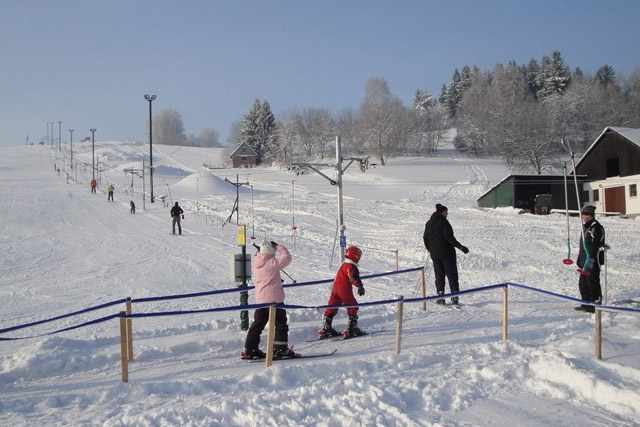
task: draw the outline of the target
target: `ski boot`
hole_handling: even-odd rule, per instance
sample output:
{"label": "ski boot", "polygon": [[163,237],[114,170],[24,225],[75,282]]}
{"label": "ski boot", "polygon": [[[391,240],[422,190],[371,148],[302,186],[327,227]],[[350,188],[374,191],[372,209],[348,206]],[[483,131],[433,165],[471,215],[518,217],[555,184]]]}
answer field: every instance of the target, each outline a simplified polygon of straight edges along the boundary
{"label": "ski boot", "polygon": [[[442,298],[438,299],[437,298],[436,303],[439,305],[446,305],[446,303],[444,299]],[[444,292],[442,291],[438,291],[438,295],[444,295]]]}
{"label": "ski boot", "polygon": [[323,323],[322,328],[318,333],[318,338],[321,339],[328,338],[340,335],[340,333],[333,328],[332,325],[332,317],[327,316],[323,316]]}
{"label": "ski boot", "polygon": [[459,301],[458,297],[452,297],[451,300],[452,305],[457,306],[459,305]]}
{"label": "ski boot", "polygon": [[259,349],[254,349],[250,350],[245,350],[241,355],[241,359],[262,359],[266,358],[266,354]]}
{"label": "ski boot", "polygon": [[287,359],[302,357],[299,353],[294,352],[292,349],[285,346],[282,347],[274,348],[274,352],[273,357],[274,360]]}
{"label": "ski boot", "polygon": [[357,322],[358,316],[356,315],[351,315],[350,314],[349,319],[348,329],[344,331],[344,339],[353,338],[361,335],[365,335],[366,333],[359,328],[357,326]]}

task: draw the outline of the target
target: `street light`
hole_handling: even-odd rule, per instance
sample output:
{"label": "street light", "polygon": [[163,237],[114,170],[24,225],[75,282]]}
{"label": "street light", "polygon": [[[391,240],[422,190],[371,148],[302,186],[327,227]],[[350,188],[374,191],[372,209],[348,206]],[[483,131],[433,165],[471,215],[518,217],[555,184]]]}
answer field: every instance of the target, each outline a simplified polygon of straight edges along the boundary
{"label": "street light", "polygon": [[71,159],[71,169],[73,169],[73,144],[72,146],[73,140],[73,133],[74,129],[69,129],[70,135],[70,141],[71,155],[70,153]]}
{"label": "street light", "polygon": [[152,101],[156,99],[156,95],[145,94],[144,97],[149,103],[149,132],[150,154],[150,202],[154,204],[153,183],[153,172],[152,149]]}
{"label": "street light", "polygon": [[92,177],[95,181],[95,169],[94,144],[95,140],[94,139],[94,135],[97,130],[96,128],[91,128],[90,130],[92,134]]}
{"label": "street light", "polygon": [[58,146],[60,152],[61,150],[61,123],[63,122],[59,121],[58,120],[59,126],[59,142]]}

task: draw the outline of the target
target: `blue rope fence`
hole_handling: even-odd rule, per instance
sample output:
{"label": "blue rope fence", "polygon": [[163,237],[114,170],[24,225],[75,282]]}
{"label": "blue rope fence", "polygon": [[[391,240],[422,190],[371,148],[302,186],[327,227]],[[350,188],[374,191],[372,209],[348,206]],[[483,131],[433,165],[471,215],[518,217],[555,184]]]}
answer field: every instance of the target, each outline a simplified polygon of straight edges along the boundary
{"label": "blue rope fence", "polygon": [[[450,297],[455,294],[447,294],[424,297],[387,299],[350,305],[322,305],[314,306],[287,304],[258,304],[242,305],[190,310],[182,310],[166,312],[141,312],[129,314],[122,312],[106,316],[42,334],[20,337],[0,337],[0,341],[20,340],[45,336],[81,328],[87,326],[104,322],[117,318],[131,319],[136,318],[170,316],[218,312],[252,310],[274,306],[286,309],[312,309],[320,311],[329,308],[363,307],[396,303],[402,300],[405,303],[415,303]],[[640,313],[640,308],[600,305],[569,296],[516,283],[507,282],[503,283],[474,288],[457,292],[454,296],[483,292],[499,288],[512,287],[547,295],[556,298],[593,306],[605,311]],[[124,303],[129,299],[123,298],[59,316],[1,329],[1,334],[67,318]],[[234,288],[194,293],[139,298],[131,299],[132,303],[138,303],[190,298],[252,290],[255,286],[242,286]],[[392,271],[361,276],[362,280],[420,271],[424,267],[415,267],[410,269]],[[333,278],[299,283],[284,284],[283,287],[293,287],[315,285],[333,282]]]}

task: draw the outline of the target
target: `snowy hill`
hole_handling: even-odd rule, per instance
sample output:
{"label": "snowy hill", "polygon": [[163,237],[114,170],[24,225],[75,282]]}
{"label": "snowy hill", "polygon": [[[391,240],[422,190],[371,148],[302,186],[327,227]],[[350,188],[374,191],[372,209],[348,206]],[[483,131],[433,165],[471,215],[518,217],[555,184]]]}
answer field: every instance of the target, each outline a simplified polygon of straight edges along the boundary
{"label": "snowy hill", "polygon": [[[425,425],[635,425],[640,424],[640,313],[603,312],[603,360],[594,358],[594,316],[572,310],[575,303],[518,289],[509,293],[509,341],[501,341],[502,292],[498,290],[462,295],[460,310],[428,304],[425,312],[419,304],[405,304],[401,355],[395,355],[396,303],[360,308],[360,325],[364,330],[386,329],[369,337],[337,342],[308,342],[320,326],[322,313],[314,309],[289,310],[290,343],[304,355],[337,348],[334,357],[276,363],[272,368],[238,359],[244,343],[238,312],[214,312],[133,319],[134,356],[127,383],[121,382],[119,322],[115,319],[56,334],[40,335],[124,310],[121,304],[2,334],[0,338],[33,337],[1,342],[0,425],[327,425]],[[336,228],[336,189],[318,174],[296,175],[274,169],[208,169],[203,164],[221,166],[221,149],[154,146],[154,204],[142,200],[142,180],[123,171],[148,165],[148,146],[117,142],[96,144],[100,183],[98,194],[90,195],[91,145],[74,144],[74,158],[90,165],[71,170],[59,154],[39,146],[0,149],[3,258],[0,285],[3,308],[0,329],[63,315],[121,299],[195,293],[236,287],[229,273],[229,258],[238,251],[235,213],[227,226],[237,190],[229,181],[250,184],[241,186],[238,221],[257,237],[267,236],[292,248],[293,262],[285,271],[299,282],[333,278],[339,264],[332,257]],[[447,205],[456,236],[471,252],[458,258],[462,290],[511,281],[573,297],[578,296],[576,270],[560,262],[567,256],[566,218],[561,215],[540,216],[520,215],[513,209],[479,210],[474,199],[509,173],[499,161],[464,158],[444,146],[433,158],[400,158],[362,174],[354,165],[344,175],[345,220],[348,243],[363,247],[362,275],[394,270],[397,250],[400,270],[426,265],[428,294],[434,293],[432,268],[421,241],[424,224],[438,202]],[[640,296],[635,266],[640,262],[639,221],[602,217],[611,249],[607,273],[609,302],[617,305]],[[365,280],[366,295],[359,302],[419,297],[419,276],[416,272]],[[134,314],[208,309],[239,304],[236,292],[204,297],[134,303]],[[330,284],[287,288],[287,303],[313,307],[327,303]],[[158,199],[162,195],[185,208],[184,236],[171,236],[169,210]],[[577,253],[578,219],[570,219],[572,254]],[[115,202],[107,202],[106,183],[116,184]],[[346,313],[341,309],[333,324],[340,329],[346,326]],[[129,200],[136,201],[137,214],[129,214]],[[297,227],[293,250],[292,224]]]}

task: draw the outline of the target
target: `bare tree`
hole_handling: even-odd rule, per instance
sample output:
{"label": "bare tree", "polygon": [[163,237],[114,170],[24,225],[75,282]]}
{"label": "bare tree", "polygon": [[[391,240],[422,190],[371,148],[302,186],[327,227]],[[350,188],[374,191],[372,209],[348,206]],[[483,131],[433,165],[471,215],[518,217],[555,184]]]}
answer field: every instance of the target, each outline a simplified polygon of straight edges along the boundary
{"label": "bare tree", "polygon": [[198,136],[190,135],[187,138],[186,144],[190,146],[203,147],[221,147],[219,140],[219,133],[215,129],[211,128],[204,128],[200,130],[200,131]]}
{"label": "bare tree", "polygon": [[176,110],[168,109],[161,109],[153,118],[153,131],[154,143],[168,145],[184,145],[186,141],[184,126],[181,116]]}
{"label": "bare tree", "polygon": [[396,128],[404,111],[402,104],[399,98],[391,93],[388,87],[386,80],[382,78],[374,78],[369,80],[366,86],[364,99],[360,108],[360,115],[358,124],[359,134],[365,138],[380,159],[380,163],[384,165],[393,145],[397,142],[397,130]]}

